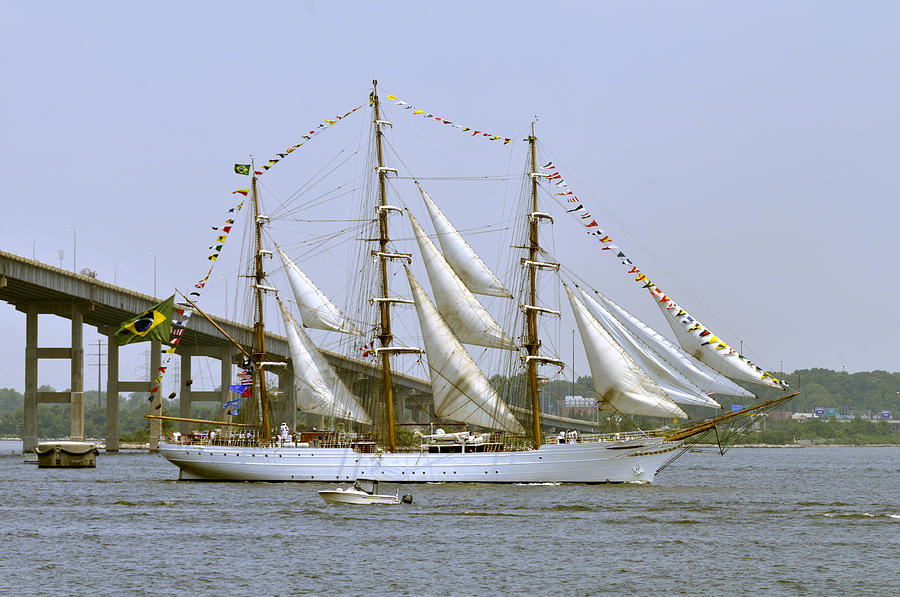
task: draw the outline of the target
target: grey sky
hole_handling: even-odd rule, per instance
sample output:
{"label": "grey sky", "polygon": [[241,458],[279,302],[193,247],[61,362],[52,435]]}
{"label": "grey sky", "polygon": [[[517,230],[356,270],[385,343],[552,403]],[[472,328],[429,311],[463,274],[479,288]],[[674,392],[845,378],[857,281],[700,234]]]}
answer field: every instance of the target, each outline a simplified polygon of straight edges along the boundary
{"label": "grey sky", "polygon": [[[388,92],[459,120],[517,134],[538,114],[538,134],[596,200],[616,216],[608,228],[648,274],[709,326],[765,367],[897,370],[898,223],[898,145],[900,137],[900,5],[892,2],[560,3],[500,2],[275,2],[31,3],[3,0],[0,5],[2,73],[0,158],[6,169],[0,249],[47,262],[72,268],[73,225],[77,235],[77,267],[96,269],[100,278],[152,293],[155,252],[159,297],[198,278],[184,256],[204,254],[209,228],[237,183],[229,168],[252,152],[267,156],[293,143],[302,128],[364,102],[373,78]],[[24,388],[24,316],[5,303],[0,306],[0,387]],[[41,345],[63,345],[67,322],[43,324]],[[42,366],[40,382],[65,388],[68,370]],[[611,262],[603,275],[622,278],[621,269]],[[628,299],[650,305],[636,291]],[[658,316],[648,322],[665,332]]]}

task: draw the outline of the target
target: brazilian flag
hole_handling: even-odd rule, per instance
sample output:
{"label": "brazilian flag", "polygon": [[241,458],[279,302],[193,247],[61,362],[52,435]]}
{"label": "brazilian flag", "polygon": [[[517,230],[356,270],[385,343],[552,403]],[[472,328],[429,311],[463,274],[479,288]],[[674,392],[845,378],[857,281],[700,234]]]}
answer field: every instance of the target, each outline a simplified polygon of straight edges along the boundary
{"label": "brazilian flag", "polygon": [[115,335],[115,341],[118,346],[138,342],[156,340],[166,344],[170,341],[171,324],[174,302],[174,294],[171,297],[133,318],[125,321]]}
{"label": "brazilian flag", "polygon": [[235,173],[243,175],[249,175],[250,171],[250,165],[239,164],[235,164],[234,169]]}

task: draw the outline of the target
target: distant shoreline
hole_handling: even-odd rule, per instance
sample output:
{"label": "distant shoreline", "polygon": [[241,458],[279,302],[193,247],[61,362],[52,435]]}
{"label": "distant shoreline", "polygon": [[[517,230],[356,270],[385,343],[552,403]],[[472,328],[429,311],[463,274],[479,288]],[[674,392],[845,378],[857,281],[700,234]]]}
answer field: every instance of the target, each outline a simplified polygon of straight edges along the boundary
{"label": "distant shoreline", "polygon": [[[793,443],[791,444],[737,444],[731,447],[740,448],[808,448],[831,447],[900,447],[900,444],[887,443],[859,444],[832,444],[828,443],[812,444],[814,443],[802,444]],[[716,446],[716,444],[697,444],[697,446]]]}

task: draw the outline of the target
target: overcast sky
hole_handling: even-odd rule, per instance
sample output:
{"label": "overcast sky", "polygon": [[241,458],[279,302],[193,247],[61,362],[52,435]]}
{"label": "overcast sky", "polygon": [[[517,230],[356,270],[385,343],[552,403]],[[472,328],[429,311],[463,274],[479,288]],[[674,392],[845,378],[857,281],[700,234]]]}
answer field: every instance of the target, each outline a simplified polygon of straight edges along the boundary
{"label": "overcast sky", "polygon": [[[766,368],[898,369],[897,317],[900,196],[900,4],[893,2],[733,2],[618,3],[604,2],[19,2],[0,0],[2,91],[0,95],[0,161],[6,169],[0,249],[49,263],[69,268],[89,267],[102,279],[152,294],[155,261],[157,295],[164,296],[198,278],[183,266],[184,255],[205,251],[207,227],[236,183],[230,167],[250,154],[269,155],[295,142],[298,130],[364,102],[374,77],[383,90],[458,120],[517,134],[537,115],[540,138],[617,221],[609,225],[648,273],[701,320]],[[0,387],[24,388],[24,315],[0,303]],[[41,319],[41,346],[65,345],[68,322]],[[68,368],[42,362],[39,382],[61,389],[68,385]],[[96,335],[87,328],[87,390],[96,387]],[[613,264],[608,276],[623,276]]]}

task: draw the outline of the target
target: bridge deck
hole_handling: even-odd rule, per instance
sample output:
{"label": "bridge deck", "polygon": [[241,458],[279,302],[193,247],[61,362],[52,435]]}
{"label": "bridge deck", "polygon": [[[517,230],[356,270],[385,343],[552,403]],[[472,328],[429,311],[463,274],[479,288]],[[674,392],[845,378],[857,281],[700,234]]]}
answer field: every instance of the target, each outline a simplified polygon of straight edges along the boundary
{"label": "bridge deck", "polygon": [[[123,321],[159,303],[161,299],[7,252],[0,251],[0,299],[14,305],[17,310],[26,312],[29,304],[40,303],[45,310],[58,306],[56,314],[62,317],[71,317],[71,304],[83,304],[83,321],[106,334],[116,332]],[[195,314],[182,336],[181,347],[203,348],[193,354],[209,354],[217,357],[231,343],[203,317]],[[372,363],[323,350],[326,357],[333,365],[344,370],[380,377],[380,372]],[[252,327],[213,316],[213,320],[233,338],[245,346],[252,345]],[[394,373],[394,382],[398,386],[430,397],[431,390],[429,381],[401,373]],[[273,358],[289,360],[289,348],[285,337],[269,333],[266,338],[266,348]],[[589,422],[550,415],[543,415],[544,422],[549,426],[563,426],[589,432],[594,428]]]}

